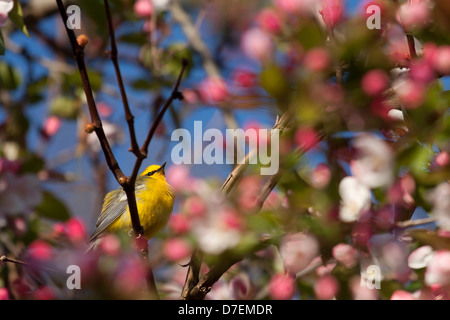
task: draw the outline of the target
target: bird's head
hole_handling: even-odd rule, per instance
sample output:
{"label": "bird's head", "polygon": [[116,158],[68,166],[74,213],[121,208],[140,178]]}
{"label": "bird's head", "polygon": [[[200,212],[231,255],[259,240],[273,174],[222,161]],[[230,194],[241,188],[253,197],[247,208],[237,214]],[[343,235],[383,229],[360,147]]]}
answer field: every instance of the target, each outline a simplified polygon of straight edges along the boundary
{"label": "bird's head", "polygon": [[146,168],[141,174],[140,176],[144,176],[158,178],[165,178],[165,167],[166,163],[162,164],[164,165],[151,165]]}

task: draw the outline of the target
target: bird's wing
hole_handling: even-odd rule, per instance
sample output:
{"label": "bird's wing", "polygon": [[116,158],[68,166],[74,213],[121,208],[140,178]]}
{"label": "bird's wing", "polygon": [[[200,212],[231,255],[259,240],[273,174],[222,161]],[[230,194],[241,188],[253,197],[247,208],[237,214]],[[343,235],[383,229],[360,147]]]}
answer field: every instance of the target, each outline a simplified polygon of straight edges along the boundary
{"label": "bird's wing", "polygon": [[96,224],[96,229],[92,235],[89,241],[90,242],[94,240],[118,218],[125,213],[128,204],[126,194],[122,189],[112,191],[105,196],[103,207]]}

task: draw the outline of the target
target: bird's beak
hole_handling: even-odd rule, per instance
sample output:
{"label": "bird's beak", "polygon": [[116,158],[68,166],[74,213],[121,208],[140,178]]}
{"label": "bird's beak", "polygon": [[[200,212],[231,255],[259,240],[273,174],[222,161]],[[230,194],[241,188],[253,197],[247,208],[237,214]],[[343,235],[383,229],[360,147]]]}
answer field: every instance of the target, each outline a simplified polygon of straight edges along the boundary
{"label": "bird's beak", "polygon": [[164,175],[165,173],[165,167],[167,163],[166,161],[161,167],[161,170]]}

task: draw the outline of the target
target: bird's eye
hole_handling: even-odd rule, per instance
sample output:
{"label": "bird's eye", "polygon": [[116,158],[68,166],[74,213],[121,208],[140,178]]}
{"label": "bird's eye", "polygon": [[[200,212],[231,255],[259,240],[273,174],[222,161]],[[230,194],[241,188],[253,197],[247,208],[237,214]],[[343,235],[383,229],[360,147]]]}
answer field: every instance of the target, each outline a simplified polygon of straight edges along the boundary
{"label": "bird's eye", "polygon": [[147,176],[151,176],[156,173],[156,169],[155,171],[151,171],[147,173]]}

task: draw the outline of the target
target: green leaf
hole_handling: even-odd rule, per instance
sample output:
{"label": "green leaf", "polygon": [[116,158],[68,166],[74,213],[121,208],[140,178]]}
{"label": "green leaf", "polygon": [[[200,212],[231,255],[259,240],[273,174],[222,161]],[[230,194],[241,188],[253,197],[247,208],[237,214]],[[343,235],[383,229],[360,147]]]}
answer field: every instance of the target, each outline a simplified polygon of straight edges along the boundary
{"label": "green leaf", "polygon": [[283,72],[276,65],[272,65],[262,71],[260,77],[260,81],[262,86],[269,94],[278,99],[285,99],[288,88],[288,83]]}
{"label": "green leaf", "polygon": [[43,99],[46,88],[47,90],[48,82],[48,76],[44,76],[30,83],[27,88],[26,94],[28,102],[31,104],[41,101]]}
{"label": "green leaf", "polygon": [[193,66],[192,59],[192,53],[190,49],[186,47],[185,43],[175,43],[165,50],[163,57],[164,59],[161,69],[162,74],[174,77],[176,77],[179,75],[181,68],[183,59],[188,60],[188,66],[186,70],[186,74],[188,74],[190,70],[190,66]]}
{"label": "green leaf", "polygon": [[[64,89],[68,91],[68,92],[72,92],[73,87],[74,88],[82,88],[83,85],[79,71],[75,71],[71,74],[66,74],[64,77]],[[95,71],[89,70],[87,71],[90,84],[93,91],[94,92],[95,92],[101,89],[102,82],[102,78],[101,74]]]}
{"label": "green leaf", "polygon": [[23,173],[34,173],[36,174],[44,168],[44,160],[38,155],[34,153],[28,153],[23,157],[20,172]]}
{"label": "green leaf", "polygon": [[439,236],[436,231],[421,229],[416,229],[408,232],[412,237],[412,238],[416,240],[420,243],[425,245],[429,245],[434,248],[432,249],[439,250],[450,250],[450,238],[446,237]]}
{"label": "green leaf", "polygon": [[75,119],[79,110],[77,101],[75,99],[68,97],[62,96],[53,100],[49,110],[50,114],[59,117],[66,119]]}
{"label": "green leaf", "polygon": [[1,87],[7,90],[15,90],[18,86],[20,82],[20,73],[15,69],[9,65],[5,62],[0,62],[0,87]]}
{"label": "green leaf", "polygon": [[19,0],[14,0],[14,6],[8,16],[19,29],[21,29],[23,33],[29,37],[30,37],[30,35],[25,24],[24,25],[22,9]]}
{"label": "green leaf", "polygon": [[54,196],[54,195],[47,191],[43,191],[43,200],[39,206],[35,209],[38,215],[42,217],[48,218],[53,220],[64,221],[68,220],[70,218],[70,214],[63,202]]}
{"label": "green leaf", "polygon": [[4,39],[2,34],[0,30],[0,55],[4,55],[5,53],[5,48]]}

